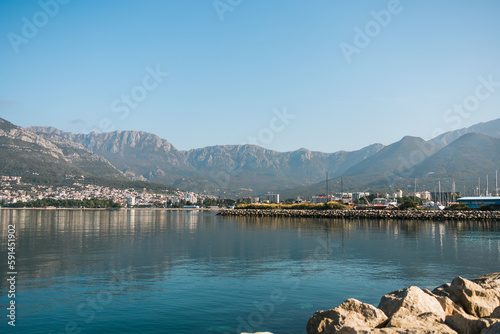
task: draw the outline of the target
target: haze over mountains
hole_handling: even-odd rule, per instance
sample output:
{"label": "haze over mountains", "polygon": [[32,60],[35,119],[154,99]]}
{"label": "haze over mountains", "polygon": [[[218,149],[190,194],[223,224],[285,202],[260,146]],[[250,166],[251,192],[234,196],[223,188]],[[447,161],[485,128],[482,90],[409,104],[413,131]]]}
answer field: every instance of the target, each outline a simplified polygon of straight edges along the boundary
{"label": "haze over mountains", "polygon": [[[272,191],[281,193],[283,197],[308,196],[325,191],[325,173],[329,173],[331,191],[340,191],[339,177],[343,177],[345,189],[351,191],[377,190],[386,191],[401,189],[406,192],[413,190],[415,177],[420,190],[432,190],[440,179],[444,189],[455,179],[457,190],[471,189],[477,184],[479,176],[485,180],[487,173],[493,181],[495,172],[500,165],[500,119],[449,132],[428,141],[415,137],[405,137],[392,145],[373,144],[357,151],[328,153],[316,152],[303,149],[290,152],[277,152],[253,145],[219,145],[185,151],[178,150],[168,141],[153,134],[137,131],[118,131],[107,133],[73,134],[50,127],[32,127],[25,129],[0,119],[0,175],[20,175],[36,182],[42,179],[46,182],[52,178],[61,179],[67,174],[80,174],[95,178],[118,181],[135,180],[147,181],[169,185],[182,189],[235,197],[247,194],[251,188],[253,195],[260,195]],[[44,175],[33,175],[40,168]]]}

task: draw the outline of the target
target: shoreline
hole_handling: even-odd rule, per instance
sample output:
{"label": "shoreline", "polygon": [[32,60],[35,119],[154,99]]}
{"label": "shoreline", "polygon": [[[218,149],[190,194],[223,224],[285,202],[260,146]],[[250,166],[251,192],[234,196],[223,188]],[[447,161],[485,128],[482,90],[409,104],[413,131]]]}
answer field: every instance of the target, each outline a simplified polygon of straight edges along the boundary
{"label": "shoreline", "polygon": [[261,217],[286,217],[309,218],[326,218],[361,219],[389,219],[412,220],[436,220],[440,221],[453,220],[477,220],[500,221],[500,211],[454,211],[406,210],[294,210],[284,209],[280,210],[262,209],[234,209],[230,210],[224,209],[217,214],[221,216],[238,216]]}

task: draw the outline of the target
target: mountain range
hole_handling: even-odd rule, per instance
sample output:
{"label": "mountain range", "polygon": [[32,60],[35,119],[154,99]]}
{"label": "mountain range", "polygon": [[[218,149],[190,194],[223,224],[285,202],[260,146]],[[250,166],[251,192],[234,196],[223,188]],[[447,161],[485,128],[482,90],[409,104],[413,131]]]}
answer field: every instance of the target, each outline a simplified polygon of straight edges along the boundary
{"label": "mountain range", "polygon": [[86,179],[117,183],[137,182],[167,185],[180,189],[232,197],[252,194],[257,196],[269,192],[279,192],[283,198],[312,195],[326,191],[325,175],[328,171],[330,191],[340,191],[342,177],[344,189],[350,191],[378,191],[413,190],[416,178],[419,189],[433,190],[439,179],[445,188],[450,188],[454,179],[458,191],[475,187],[479,177],[485,179],[488,174],[493,181],[495,171],[500,165],[500,119],[445,133],[428,141],[415,137],[406,136],[392,145],[373,144],[356,151],[341,151],[333,153],[324,153],[301,149],[289,152],[279,152],[252,145],[221,145],[183,151],[175,148],[170,142],[153,134],[139,131],[118,131],[107,133],[73,134],[50,127],[36,127],[22,128],[0,118],[0,175],[18,175],[34,182],[48,183],[65,179],[67,175],[85,175]]}

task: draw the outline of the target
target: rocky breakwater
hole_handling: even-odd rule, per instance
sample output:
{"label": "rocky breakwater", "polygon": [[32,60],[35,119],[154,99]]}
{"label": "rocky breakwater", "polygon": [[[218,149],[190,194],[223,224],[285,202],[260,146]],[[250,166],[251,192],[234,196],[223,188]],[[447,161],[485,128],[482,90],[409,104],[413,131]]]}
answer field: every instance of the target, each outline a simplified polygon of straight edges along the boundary
{"label": "rocky breakwater", "polygon": [[377,308],[373,306],[354,299],[348,299],[337,307],[326,311],[316,311],[309,320],[306,328],[308,334],[363,334],[372,333],[377,334],[410,333],[415,334],[448,333],[471,334],[487,334],[500,333],[500,273],[494,273],[479,278],[470,280],[460,277],[455,278],[451,283],[445,284],[431,291],[414,286],[392,292],[382,297]]}
{"label": "rocky breakwater", "polygon": [[413,220],[436,220],[440,221],[451,220],[485,220],[500,221],[500,211],[469,211],[425,210],[300,210],[278,209],[274,210],[270,209],[233,209],[231,210],[221,210],[218,214],[222,216],[245,216],[268,217],[295,217],[330,218],[363,219],[390,219]]}

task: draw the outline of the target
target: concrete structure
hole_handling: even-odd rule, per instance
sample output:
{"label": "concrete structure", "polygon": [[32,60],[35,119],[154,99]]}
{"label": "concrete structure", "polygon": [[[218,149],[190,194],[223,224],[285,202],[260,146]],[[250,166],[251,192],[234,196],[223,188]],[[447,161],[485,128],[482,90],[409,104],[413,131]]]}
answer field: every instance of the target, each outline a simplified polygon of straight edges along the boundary
{"label": "concrete structure", "polygon": [[399,190],[393,194],[392,197],[395,198],[401,198],[403,197],[403,193],[402,190]]}
{"label": "concrete structure", "polygon": [[279,204],[280,200],[279,198],[279,194],[268,193],[266,196],[266,199],[271,203],[275,203]]}
{"label": "concrete structure", "polygon": [[134,206],[136,201],[135,202],[135,197],[128,197],[127,200],[127,205],[132,206]]}
{"label": "concrete structure", "polygon": [[186,202],[197,203],[198,200],[197,199],[196,195],[193,193],[186,193],[184,197],[184,199]]}
{"label": "concrete structure", "polygon": [[468,206],[473,209],[477,209],[484,205],[495,205],[500,206],[500,197],[464,197],[457,200],[459,203],[464,204]]}
{"label": "concrete structure", "polygon": [[415,193],[411,193],[407,196],[412,197],[417,197],[424,200],[428,200],[428,201],[432,200],[432,197],[430,192],[428,191],[420,191]]}

